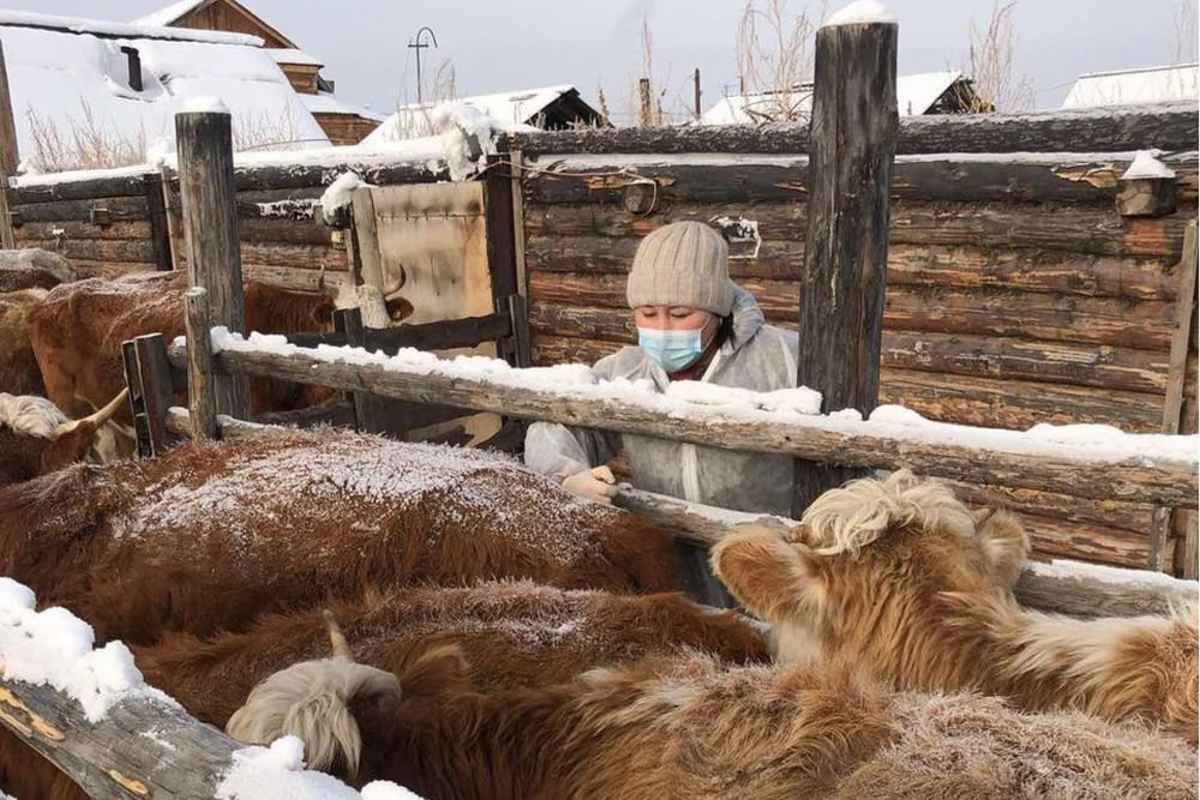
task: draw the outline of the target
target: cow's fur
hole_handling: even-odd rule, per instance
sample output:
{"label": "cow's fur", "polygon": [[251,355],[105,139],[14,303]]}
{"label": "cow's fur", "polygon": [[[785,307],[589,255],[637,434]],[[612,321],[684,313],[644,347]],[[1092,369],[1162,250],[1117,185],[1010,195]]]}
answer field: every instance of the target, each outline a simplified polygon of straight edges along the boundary
{"label": "cow's fur", "polygon": [[398,677],[339,658],[298,664],[260,684],[229,725],[231,736],[262,743],[289,732],[304,737],[310,766],[331,771],[358,784],[390,778],[431,800],[450,798],[622,798],[628,800],[690,798],[792,800],[811,797],[870,798],[1194,798],[1195,756],[1182,742],[1156,738],[1140,727],[1114,725],[1069,714],[1023,715],[996,699],[891,692],[855,682],[846,672],[831,673],[798,666],[781,670],[759,667],[726,669],[710,657],[697,655],[651,660],[624,668],[594,670],[574,681],[551,687],[482,694],[469,687],[466,663],[457,647],[434,647]]}
{"label": "cow's fur", "polygon": [[[458,644],[470,659],[472,683],[485,691],[559,683],[595,666],[626,662],[684,647],[712,653],[730,663],[744,664],[770,660],[765,635],[759,625],[732,611],[714,611],[675,594],[620,595],[594,591],[568,591],[522,581],[486,582],[470,588],[424,587],[370,592],[362,597],[330,604],[359,662],[400,674],[417,654],[432,645]],[[294,663],[321,657],[328,649],[321,612],[314,610],[267,615],[243,633],[225,634],[207,641],[190,635],[169,635],[156,644],[135,649],[138,665],[150,683],[167,691],[199,719],[222,727],[258,681]]]}
{"label": "cow's fur", "polygon": [[[184,332],[182,293],[188,284],[185,273],[163,273],[134,273],[111,279],[93,278],[55,287],[30,315],[30,327],[34,351],[45,383],[47,396],[67,413],[78,417],[98,407],[125,385],[120,343],[143,334],[162,333],[168,342]],[[246,324],[249,330],[270,333],[325,331],[330,325],[333,302],[327,295],[291,292],[261,284],[245,283]],[[251,413],[292,410],[313,405],[332,396],[327,388],[257,378],[251,381]],[[131,423],[127,411],[117,419],[124,424]],[[186,407],[186,394],[180,393],[175,400]]]}
{"label": "cow's fur", "polygon": [[1194,608],[1173,617],[1113,618],[1083,621],[1022,610],[1006,588],[1019,569],[1027,544],[1012,518],[993,515],[979,526],[946,486],[901,472],[884,481],[862,480],[822,495],[804,515],[801,534],[788,542],[773,531],[756,525],[723,541],[713,550],[712,563],[720,579],[747,608],[771,623],[779,635],[778,656],[783,662],[838,658],[899,689],[959,691],[969,689],[1005,696],[1025,710],[1076,708],[1111,720],[1139,716],[1197,742],[1197,624]]}
{"label": "cow's fur", "polygon": [[35,356],[30,335],[29,317],[33,308],[45,298],[47,292],[42,289],[28,289],[0,294],[0,391],[15,395],[45,395],[45,388]]}
{"label": "cow's fur", "polygon": [[118,460],[118,450],[114,436],[106,421],[116,406],[125,401],[124,391],[108,404],[107,409],[77,422],[68,419],[54,404],[42,397],[23,395],[18,396],[0,392],[0,488],[44,475],[81,460],[102,464]]}
{"label": "cow's fur", "polygon": [[101,641],[116,636],[134,644],[154,641],[164,629],[203,634],[244,627],[259,613],[314,605],[329,597],[354,597],[370,584],[386,587],[423,581],[447,585],[483,579],[526,578],[554,586],[625,591],[666,591],[678,588],[670,535],[625,513],[571,497],[555,483],[506,458],[479,451],[400,442],[328,429],[226,444],[186,444],[158,459],[92,468],[80,465],[0,491],[0,570],[34,589],[44,602],[67,606],[94,626]]}
{"label": "cow's fur", "polygon": [[65,259],[54,253],[40,249],[27,249],[0,251],[0,293],[11,292],[27,289],[49,289],[62,283],[78,280],[78,274]]}

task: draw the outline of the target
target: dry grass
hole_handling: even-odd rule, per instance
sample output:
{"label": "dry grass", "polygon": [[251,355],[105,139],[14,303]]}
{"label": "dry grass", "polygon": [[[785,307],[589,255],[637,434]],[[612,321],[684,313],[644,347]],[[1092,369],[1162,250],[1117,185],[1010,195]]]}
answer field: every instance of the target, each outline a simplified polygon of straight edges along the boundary
{"label": "dry grass", "polygon": [[[57,120],[41,115],[30,105],[25,111],[31,130],[32,150],[23,161],[28,171],[40,173],[112,168],[140,164],[146,161],[149,138],[143,126],[139,126],[136,132],[115,129],[102,123],[86,99],[81,98],[81,110],[79,116],[68,114]],[[299,126],[291,107],[286,107],[276,114],[266,110],[235,115],[232,125],[233,148],[236,152],[265,149],[289,149],[307,141],[299,136]]]}
{"label": "dry grass", "polygon": [[[761,8],[758,0],[747,0],[736,34],[736,45],[739,87],[743,95],[760,95],[762,100],[744,110],[756,122],[808,119],[809,93],[800,87],[812,81],[814,56],[813,43],[815,24],[807,8],[791,14],[787,0],[766,0]],[[824,5],[816,18],[824,17]]]}
{"label": "dry grass", "polygon": [[981,29],[972,21],[968,32],[969,46],[967,62],[962,69],[973,79],[976,97],[969,98],[970,111],[978,112],[996,111],[1017,112],[1032,110],[1036,94],[1031,78],[1018,70],[1014,16],[1016,2],[1001,4],[997,1],[985,26]]}

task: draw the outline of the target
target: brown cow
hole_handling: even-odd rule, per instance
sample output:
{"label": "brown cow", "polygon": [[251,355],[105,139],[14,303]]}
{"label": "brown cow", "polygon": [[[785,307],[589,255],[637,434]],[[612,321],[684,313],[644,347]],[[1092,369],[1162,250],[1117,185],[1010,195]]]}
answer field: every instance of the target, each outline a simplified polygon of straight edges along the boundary
{"label": "brown cow", "polygon": [[800,536],[786,542],[776,531],[754,526],[719,543],[711,560],[719,577],[741,602],[779,631],[782,660],[806,662],[828,658],[842,659],[894,688],[928,691],[976,690],[1006,697],[1025,710],[1080,709],[1112,721],[1141,716],[1197,744],[1197,621],[1194,607],[1171,617],[1108,618],[1085,621],[1022,610],[1005,587],[1018,571],[1027,547],[1022,530],[1008,517],[992,517],[976,531],[976,521],[945,485],[900,471],[885,481],[861,480],[822,495],[805,513]]}
{"label": "brown cow", "polygon": [[[370,592],[361,597],[330,605],[362,663],[399,674],[416,654],[433,644],[458,643],[471,660],[473,683],[484,691],[559,683],[595,666],[625,662],[682,647],[713,653],[727,662],[744,664],[771,660],[762,627],[737,613],[700,606],[677,594],[619,595],[595,591],[569,591],[523,581],[486,582],[470,588],[423,587]],[[209,641],[182,634],[168,635],[156,644],[135,649],[138,664],[150,684],[166,690],[199,719],[222,727],[258,681],[292,664],[325,655],[325,624],[320,611],[312,610],[264,616],[245,632],[221,635]]]}
{"label": "brown cow", "polygon": [[48,295],[44,289],[32,288],[0,294],[0,391],[15,395],[45,396],[45,388],[32,345],[29,318],[32,311]]}
{"label": "brown cow", "polygon": [[[68,414],[79,415],[91,412],[125,385],[120,343],[140,335],[161,332],[168,341],[184,333],[182,294],[187,285],[187,275],[176,272],[159,273],[134,273],[111,279],[92,278],[54,288],[30,315],[33,348],[45,383],[47,396]],[[309,332],[328,329],[334,302],[326,295],[291,292],[257,283],[245,283],[247,330],[269,333]],[[313,405],[333,395],[329,389],[258,378],[251,381],[251,413],[291,410]],[[127,411],[117,418],[123,424],[131,423]],[[180,392],[176,402],[186,406],[186,396]]]}
{"label": "brown cow", "polygon": [[261,683],[227,726],[232,737],[259,744],[289,733],[304,739],[309,767],[328,770],[359,785],[378,779],[393,780],[431,800],[458,798],[620,798],[624,800],[860,798],[1195,798],[1195,754],[1185,744],[1132,725],[1119,726],[1074,714],[1023,714],[994,698],[897,693],[857,682],[847,671],[828,672],[801,666],[727,668],[708,655],[652,659],[620,669],[597,669],[560,686],[482,694],[471,688],[462,652],[453,646],[433,647],[399,676],[337,657],[295,665]]}
{"label": "brown cow", "polygon": [[[759,625],[732,611],[705,608],[675,594],[633,596],[591,591],[566,591],[521,581],[484,583],[470,588],[425,587],[368,593],[357,599],[332,604],[337,618],[346,625],[339,646],[347,656],[346,636],[360,662],[400,675],[433,644],[456,644],[471,656],[471,679],[484,690],[558,684],[594,667],[632,661],[648,655],[663,655],[684,647],[712,653],[727,663],[746,664],[770,660],[765,639]],[[323,656],[328,652],[327,625],[320,610],[265,615],[244,633],[223,634],[208,642],[188,635],[169,635],[155,645],[134,648],[137,664],[150,684],[167,692],[199,719],[222,728],[260,680],[299,661]],[[83,800],[87,796],[48,762],[31,753],[20,739],[0,730],[0,784],[20,796],[52,800]]]}
{"label": "brown cow", "polygon": [[221,629],[241,629],[262,612],[317,605],[326,597],[354,597],[370,584],[386,587],[422,581],[453,585],[482,579],[527,578],[558,587],[667,592],[678,588],[670,535],[618,510],[575,499],[554,483],[509,459],[482,451],[409,443],[326,429],[223,444],[185,444],[158,459],[87,469],[78,466],[0,491],[0,571],[32,587],[44,602],[67,606],[95,627],[99,639],[120,638],[130,643],[151,643],[166,629],[205,635]]}
{"label": "brown cow", "polygon": [[105,429],[105,425],[119,407],[125,403],[128,390],[123,390],[98,412],[79,420],[70,420],[47,399],[35,396],[0,393],[0,488],[33,479],[85,459],[97,463],[109,463],[117,459],[117,450],[112,432]]}

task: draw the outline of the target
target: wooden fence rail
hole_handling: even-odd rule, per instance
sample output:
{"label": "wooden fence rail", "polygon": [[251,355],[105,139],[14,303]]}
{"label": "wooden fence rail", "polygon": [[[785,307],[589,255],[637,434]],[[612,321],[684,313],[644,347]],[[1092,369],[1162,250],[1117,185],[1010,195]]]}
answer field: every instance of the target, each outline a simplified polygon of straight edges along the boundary
{"label": "wooden fence rail", "polygon": [[[783,420],[762,412],[723,416],[677,414],[660,397],[565,384],[550,389],[474,374],[454,375],[413,366],[344,363],[299,347],[287,352],[246,343],[213,355],[218,370],[373,393],[387,397],[623,433],[630,433],[735,450],[769,453],[849,466],[893,469],[907,467],[919,473],[981,484],[1029,488],[1077,496],[1196,509],[1199,484],[1196,459],[1149,454],[1117,461],[1096,458],[1083,449],[1064,444],[1052,455],[1002,443],[983,449],[947,441],[924,440],[901,429],[820,416],[789,415]],[[184,368],[187,345],[175,345],[168,352],[174,366]],[[1015,436],[1014,432],[981,430],[998,438]]]}

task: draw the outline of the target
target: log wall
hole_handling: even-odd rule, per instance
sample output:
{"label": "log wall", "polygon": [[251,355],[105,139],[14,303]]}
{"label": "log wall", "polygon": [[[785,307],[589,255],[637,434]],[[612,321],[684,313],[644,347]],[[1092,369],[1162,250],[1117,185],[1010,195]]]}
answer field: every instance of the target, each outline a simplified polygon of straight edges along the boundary
{"label": "log wall", "polygon": [[[1162,426],[1182,245],[1187,222],[1196,218],[1197,156],[1189,151],[1163,157],[1177,171],[1177,212],[1161,218],[1123,218],[1113,207],[1119,177],[1132,153],[1046,153],[897,156],[893,177],[888,279],[882,355],[881,402],[903,404],[934,420],[1022,430],[1039,423],[1102,423],[1137,432],[1158,432]],[[796,329],[806,221],[806,158],[779,154],[768,130],[760,154],[743,130],[736,153],[648,152],[633,139],[612,137],[623,149],[606,153],[600,136],[588,139],[588,152],[524,153],[523,201],[526,268],[535,364],[593,361],[636,340],[624,293],[625,278],[640,237],[662,224],[682,219],[713,222],[733,236],[731,268],[736,282],[756,295],[770,323]],[[1152,507],[1021,490],[963,484],[958,488],[975,504],[1002,504],[1022,514],[1040,554],[1134,567],[1148,566]],[[1186,379],[1184,432],[1196,432],[1196,375],[1193,367]],[[674,140],[660,136],[655,142],[670,152]],[[1196,524],[1190,513],[1176,527]]]}

